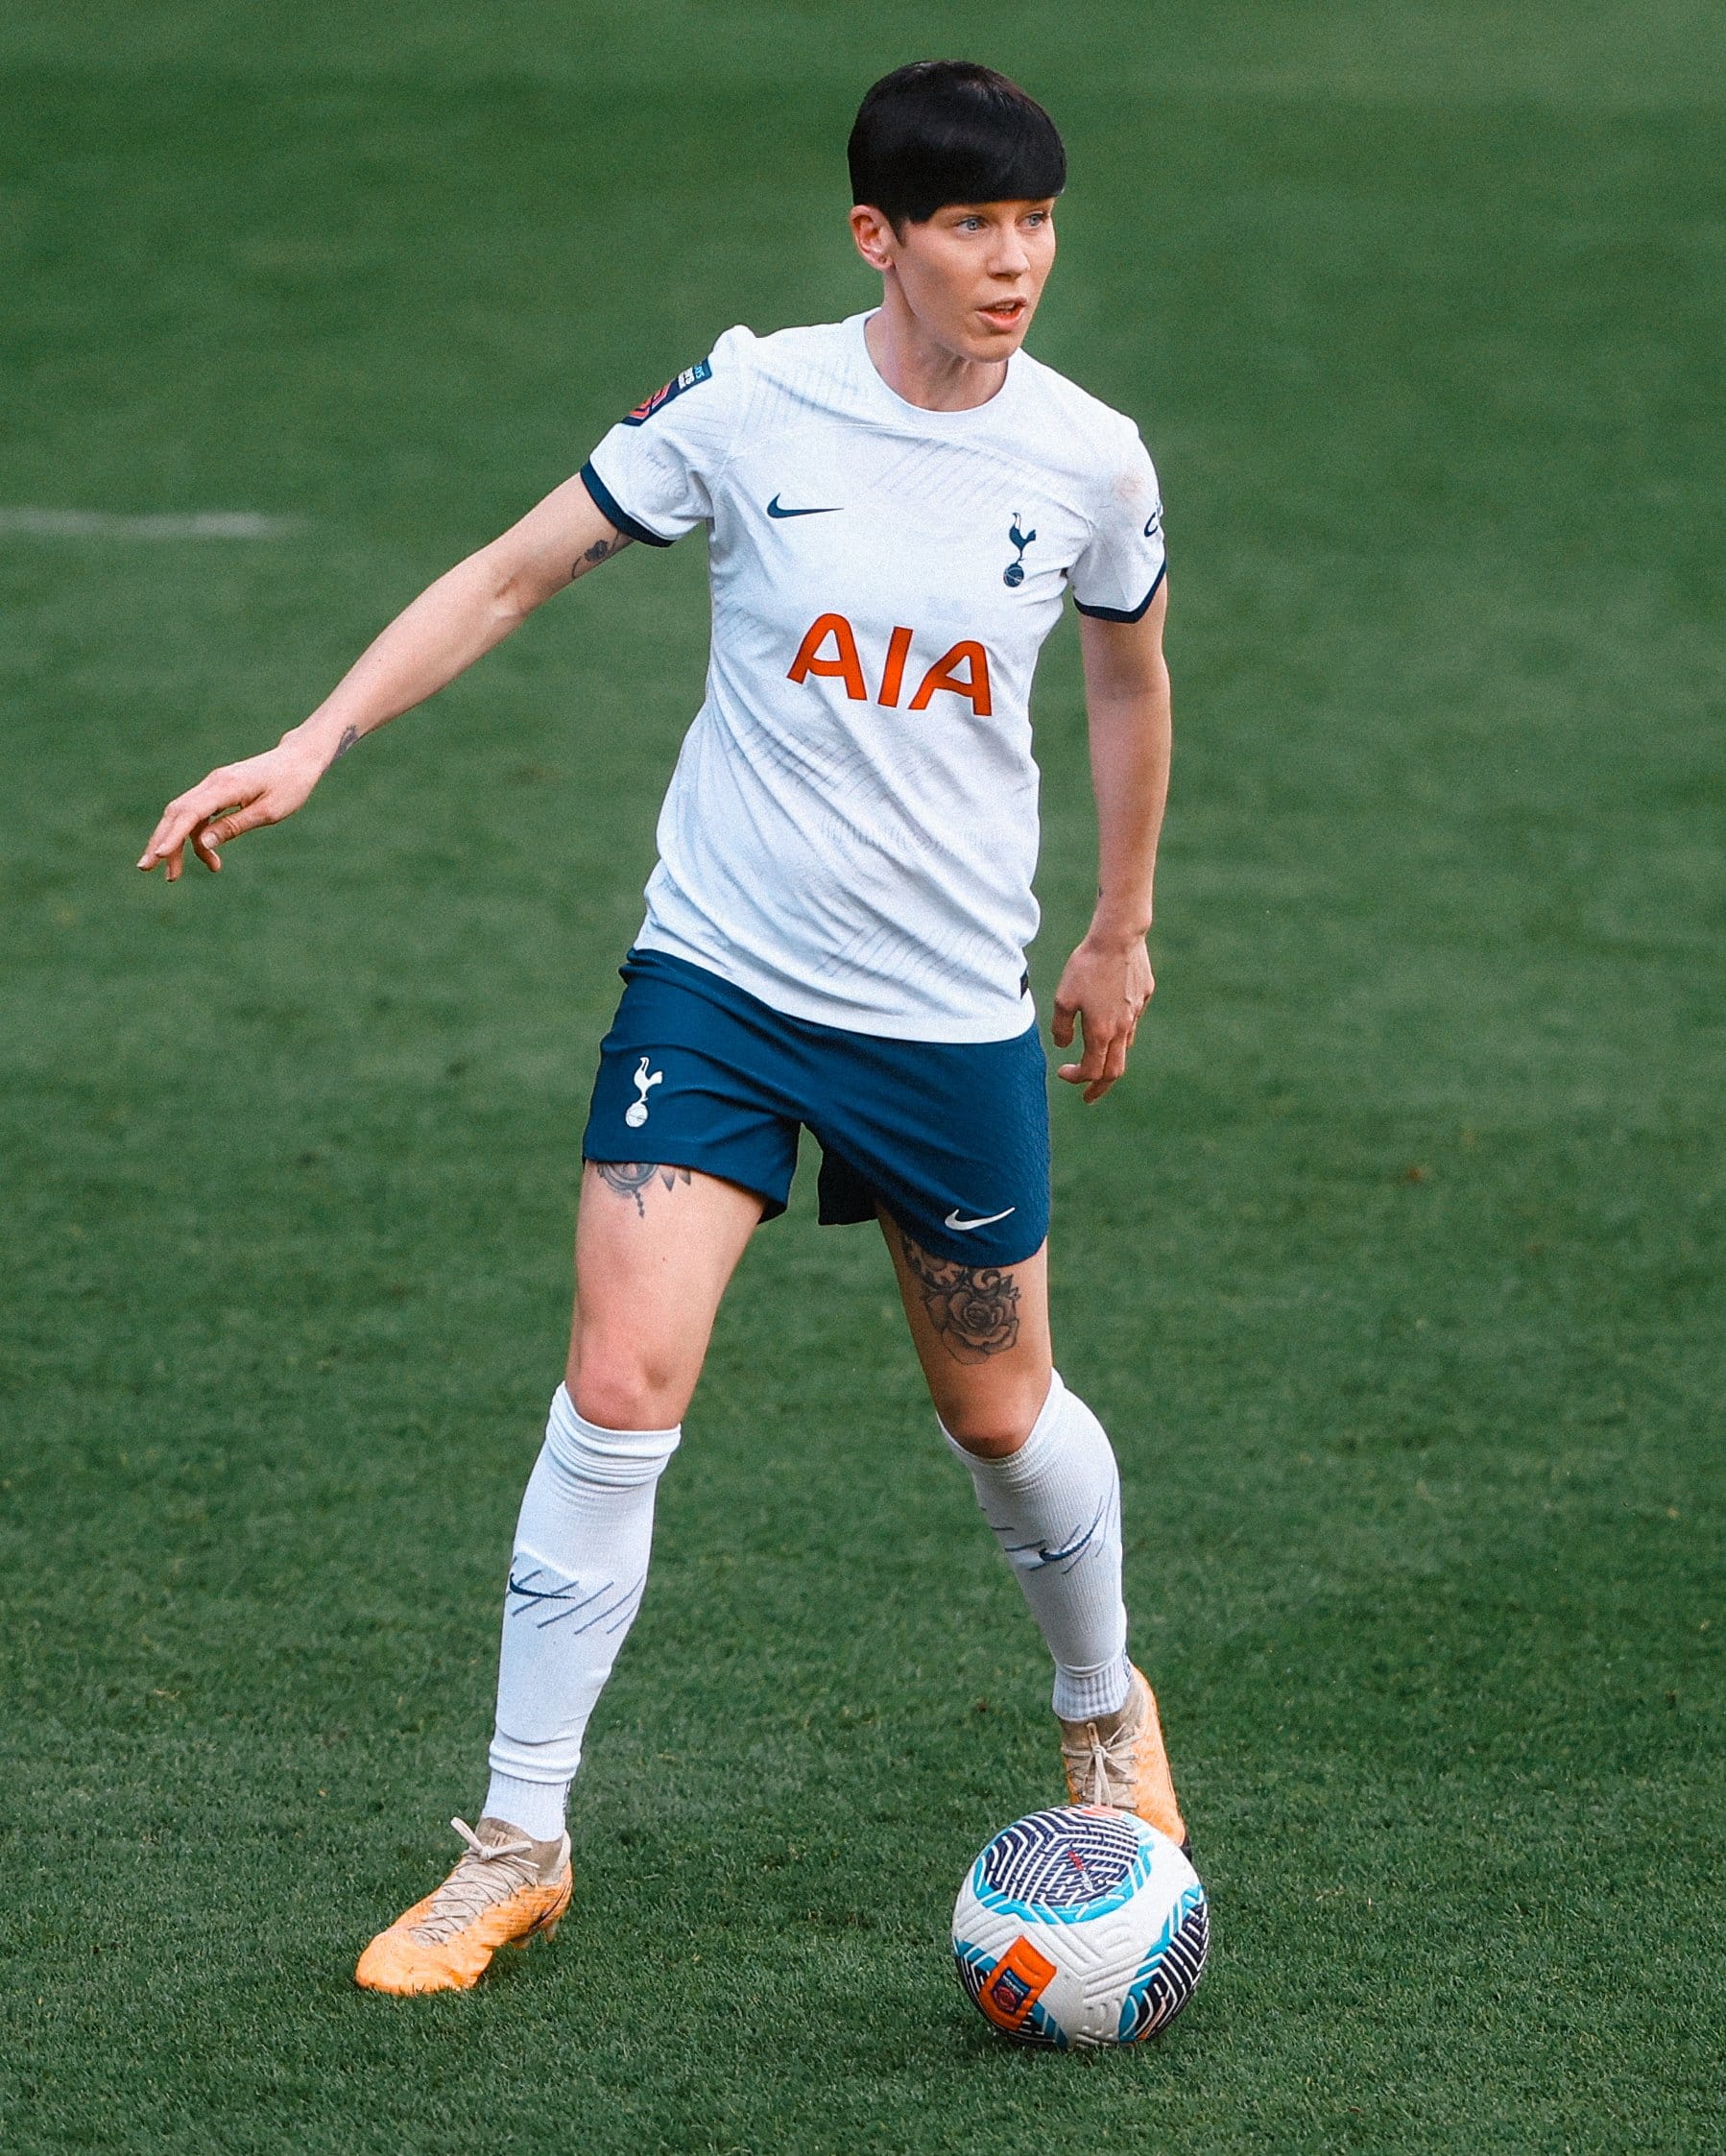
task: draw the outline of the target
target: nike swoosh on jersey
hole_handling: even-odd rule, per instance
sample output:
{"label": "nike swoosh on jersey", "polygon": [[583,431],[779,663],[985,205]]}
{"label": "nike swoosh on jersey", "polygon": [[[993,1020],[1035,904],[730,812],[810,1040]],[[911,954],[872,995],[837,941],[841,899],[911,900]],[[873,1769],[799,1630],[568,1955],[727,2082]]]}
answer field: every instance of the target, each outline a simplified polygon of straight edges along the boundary
{"label": "nike swoosh on jersey", "polygon": [[776,494],[767,506],[767,514],[770,518],[780,519],[815,515],[839,513],[843,505],[837,505],[799,508],[788,508],[781,506],[779,494]]}
{"label": "nike swoosh on jersey", "polygon": [[971,1219],[961,1219],[955,1207],[945,1218],[944,1225],[956,1232],[967,1232],[1002,1220],[1018,1210],[1015,1206],[995,1214]]}

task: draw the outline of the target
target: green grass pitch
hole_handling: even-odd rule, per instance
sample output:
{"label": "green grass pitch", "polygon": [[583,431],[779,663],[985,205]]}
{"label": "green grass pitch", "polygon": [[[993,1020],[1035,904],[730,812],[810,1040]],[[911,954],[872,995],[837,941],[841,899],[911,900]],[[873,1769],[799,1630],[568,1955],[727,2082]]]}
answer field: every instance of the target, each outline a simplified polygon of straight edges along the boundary
{"label": "green grass pitch", "polygon": [[[1724,2146],[1721,1677],[1721,371],[1720,15],[1687,0],[1257,0],[1089,6],[384,0],[377,6],[13,0],[0,27],[0,691],[6,715],[0,1247],[0,2144],[10,2149],[623,2152],[1701,2150]],[[437,703],[343,763],[306,815],[172,891],[131,868],[163,798],[295,722],[395,608],[578,465],[608,421],[738,319],[763,330],[869,302],[844,237],[843,133],[866,82],[930,48],[984,57],[1026,80],[1068,130],[1074,177],[1035,351],[1141,418],[1168,496],[1179,759],[1154,946],[1163,985],[1128,1084],[1094,1112],[1055,1100],[1057,1351],[1122,1451],[1137,1644],[1160,1687],[1218,1928],[1211,1973],[1165,2041],[1091,2062],[1013,2054],[964,2005],[944,1945],[953,1889],[985,1834],[1057,1787],[1041,1650],[923,1402],[876,1238],[814,1228],[809,1188],[746,1259],[662,1503],[657,1570],[578,1785],[573,1920],[470,1997],[399,2005],[350,1989],[354,1953],[454,1853],[445,1819],[477,1804],[507,1538],[561,1357],[579,1122],[677,738],[698,700],[707,632],[700,542],[608,567]],[[1091,846],[1071,628],[1050,645],[1036,708],[1047,805],[1042,995],[1085,915]],[[48,529],[17,509],[299,518],[269,539]]]}

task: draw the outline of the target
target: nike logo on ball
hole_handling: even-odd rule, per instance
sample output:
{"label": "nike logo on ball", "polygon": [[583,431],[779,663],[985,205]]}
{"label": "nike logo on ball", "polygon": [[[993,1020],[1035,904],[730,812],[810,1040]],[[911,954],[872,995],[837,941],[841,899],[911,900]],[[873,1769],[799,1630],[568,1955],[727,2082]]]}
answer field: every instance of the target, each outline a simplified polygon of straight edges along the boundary
{"label": "nike logo on ball", "polygon": [[843,505],[799,508],[788,508],[781,506],[779,495],[777,493],[767,506],[767,514],[770,518],[780,519],[815,515],[839,513]]}
{"label": "nike logo on ball", "polygon": [[944,1225],[956,1232],[968,1232],[998,1221],[1007,1217],[1016,1210],[1017,1207],[1011,1207],[995,1214],[970,1219],[961,1219],[955,1207],[945,1218]]}

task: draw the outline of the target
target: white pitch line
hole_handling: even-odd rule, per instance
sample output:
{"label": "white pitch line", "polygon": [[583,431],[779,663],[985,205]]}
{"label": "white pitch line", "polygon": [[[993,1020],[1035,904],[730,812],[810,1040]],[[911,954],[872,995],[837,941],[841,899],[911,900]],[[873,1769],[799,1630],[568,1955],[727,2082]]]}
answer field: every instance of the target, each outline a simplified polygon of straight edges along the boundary
{"label": "white pitch line", "polygon": [[191,539],[266,539],[289,536],[303,529],[306,519],[242,512],[128,515],[84,510],[0,507],[0,538],[81,538],[149,540]]}

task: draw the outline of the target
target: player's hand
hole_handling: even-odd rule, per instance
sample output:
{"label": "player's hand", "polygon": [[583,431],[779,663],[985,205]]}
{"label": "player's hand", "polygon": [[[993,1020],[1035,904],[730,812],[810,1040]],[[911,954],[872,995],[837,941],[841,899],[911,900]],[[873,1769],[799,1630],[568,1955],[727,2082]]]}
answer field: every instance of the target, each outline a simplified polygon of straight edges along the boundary
{"label": "player's hand", "polygon": [[1068,959],[1056,992],[1051,1032],[1057,1047],[1071,1047],[1077,1025],[1083,1029],[1081,1060],[1058,1066],[1058,1075],[1064,1082],[1084,1087],[1083,1101],[1089,1105],[1100,1099],[1124,1073],[1139,1019],[1154,992],[1155,980],[1142,936],[1111,943],[1089,936]]}
{"label": "player's hand", "polygon": [[282,821],[302,805],[316,785],[324,768],[315,751],[285,743],[264,754],[213,770],[202,781],[168,804],[136,865],[147,873],[165,861],[168,881],[180,879],[186,844],[211,873],[221,870],[220,847],[244,832]]}

